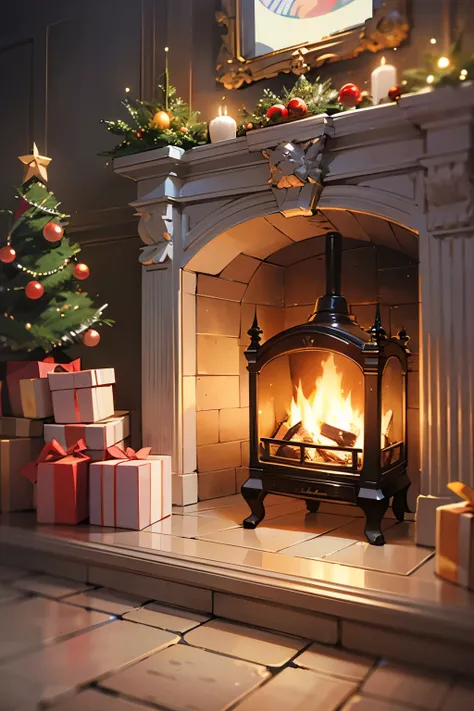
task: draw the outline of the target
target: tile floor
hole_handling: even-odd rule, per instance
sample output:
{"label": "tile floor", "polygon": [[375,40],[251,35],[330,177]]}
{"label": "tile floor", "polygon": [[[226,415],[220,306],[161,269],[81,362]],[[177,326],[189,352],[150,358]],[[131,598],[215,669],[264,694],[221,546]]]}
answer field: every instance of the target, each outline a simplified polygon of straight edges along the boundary
{"label": "tile floor", "polygon": [[311,643],[304,639],[229,622],[224,619],[192,612],[45,575],[34,575],[0,566],[3,594],[0,603],[0,711],[32,711],[49,707],[57,711],[142,711],[154,709],[164,711],[434,711],[470,711],[474,706],[474,686],[461,679],[390,664],[380,659],[352,654],[337,647]]}

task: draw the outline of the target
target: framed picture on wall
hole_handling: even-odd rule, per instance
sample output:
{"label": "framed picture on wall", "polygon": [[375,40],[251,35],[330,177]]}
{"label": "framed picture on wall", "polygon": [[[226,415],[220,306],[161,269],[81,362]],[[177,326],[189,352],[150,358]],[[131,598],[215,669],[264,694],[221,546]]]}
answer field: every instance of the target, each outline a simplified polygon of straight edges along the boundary
{"label": "framed picture on wall", "polygon": [[301,74],[316,66],[357,56],[364,51],[377,51],[399,46],[409,35],[409,24],[407,20],[408,0],[222,0],[222,8],[217,14],[217,19],[223,30],[222,45],[218,60],[218,80],[229,89],[274,76],[281,72]]}

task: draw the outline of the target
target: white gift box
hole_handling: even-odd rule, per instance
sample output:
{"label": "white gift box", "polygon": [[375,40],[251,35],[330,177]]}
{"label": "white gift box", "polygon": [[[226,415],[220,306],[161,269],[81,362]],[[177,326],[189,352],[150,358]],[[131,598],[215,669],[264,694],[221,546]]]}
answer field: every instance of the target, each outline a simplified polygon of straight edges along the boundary
{"label": "white gift box", "polygon": [[116,411],[113,416],[102,421],[90,424],[46,424],[44,427],[44,433],[45,441],[49,442],[55,439],[66,449],[82,439],[86,444],[87,449],[97,452],[102,451],[104,455],[100,458],[105,460],[105,452],[108,447],[120,443],[130,435],[129,413],[125,411]]}
{"label": "white gift box", "polygon": [[115,373],[113,368],[98,369],[63,373],[48,373],[48,379],[52,393],[52,401],[55,421],[60,424],[81,423],[94,423],[110,417],[114,414],[113,387],[115,380]]}
{"label": "white gift box", "polygon": [[48,380],[47,378],[34,378],[30,379],[23,379],[19,381],[21,404],[24,418],[38,419],[47,418],[53,416],[53,409],[51,393]]}
{"label": "white gift box", "polygon": [[147,459],[113,460],[91,463],[89,471],[90,523],[95,525],[136,530],[141,530],[171,515],[172,498],[171,489],[171,458],[167,456],[151,456]]}

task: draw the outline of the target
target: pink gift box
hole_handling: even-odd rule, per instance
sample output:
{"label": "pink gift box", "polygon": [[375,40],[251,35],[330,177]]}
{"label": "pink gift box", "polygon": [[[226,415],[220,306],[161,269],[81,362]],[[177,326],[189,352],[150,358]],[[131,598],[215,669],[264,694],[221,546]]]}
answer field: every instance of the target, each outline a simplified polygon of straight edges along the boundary
{"label": "pink gift box", "polygon": [[171,458],[167,456],[153,456],[146,459],[115,459],[90,464],[90,490],[89,509],[90,523],[94,525],[105,526],[136,530],[141,530],[171,515]]}
{"label": "pink gift box", "polygon": [[66,448],[72,445],[79,440],[84,440],[88,450],[98,451],[102,451],[102,455],[99,459],[106,459],[106,448],[121,442],[127,438],[130,432],[129,417],[129,413],[125,411],[116,411],[113,416],[100,422],[89,424],[45,424],[44,429],[44,437],[47,442],[56,439],[62,446]]}
{"label": "pink gift box", "polygon": [[38,523],[65,524],[75,525],[86,519],[88,515],[88,474],[90,458],[84,453],[85,444],[82,440],[66,452],[57,441],[45,444],[36,461],[26,464],[18,474],[37,486],[35,494]]}
{"label": "pink gift box", "polygon": [[112,385],[115,381],[115,373],[113,368],[105,368],[92,370],[79,371],[71,373],[49,373],[48,378],[52,394],[54,416],[56,423],[64,424],[73,423],[94,423],[110,417],[114,414],[113,387]]}

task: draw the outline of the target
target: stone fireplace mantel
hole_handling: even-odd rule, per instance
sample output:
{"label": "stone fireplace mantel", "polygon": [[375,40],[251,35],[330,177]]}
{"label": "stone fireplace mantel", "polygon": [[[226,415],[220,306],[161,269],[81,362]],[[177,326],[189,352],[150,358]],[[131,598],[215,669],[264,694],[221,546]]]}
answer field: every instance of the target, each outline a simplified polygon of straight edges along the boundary
{"label": "stone fireplace mantel", "polygon": [[172,146],[114,160],[114,172],[137,182],[137,200],[131,204],[140,216],[139,233],[144,245],[139,259],[143,265],[142,310],[142,402],[143,440],[157,452],[173,455],[174,503],[187,504],[197,501],[196,446],[196,274],[218,275],[240,253],[264,258],[290,242],[278,229],[258,232],[258,241],[237,226],[277,214],[290,221],[306,216],[313,221],[315,207],[336,224],[343,220],[349,238],[352,212],[376,217],[382,229],[388,222],[415,236],[418,242],[421,310],[420,365],[421,496],[418,501],[417,542],[433,545],[434,510],[447,494],[446,483],[459,479],[474,486],[474,224],[474,194],[472,176],[474,113],[474,87],[467,86],[405,96],[397,103],[332,116],[319,116],[255,131],[233,141],[198,147],[186,153]]}

